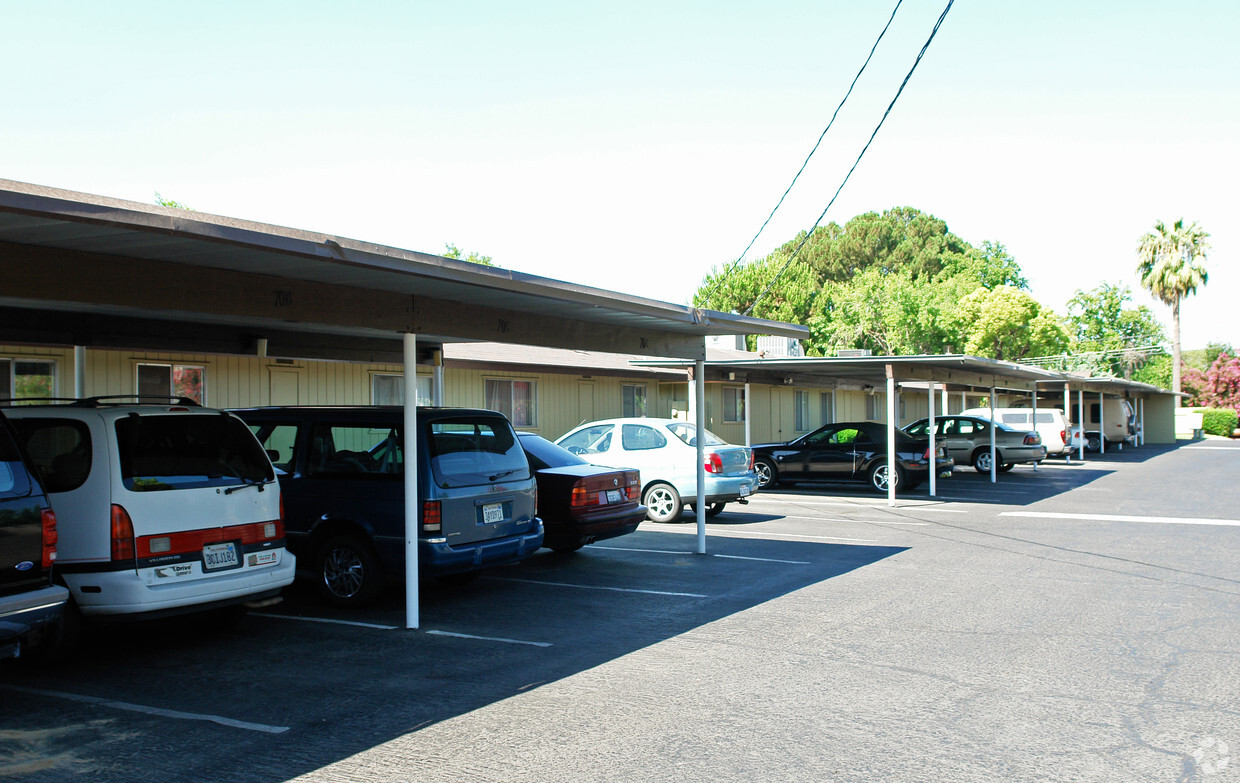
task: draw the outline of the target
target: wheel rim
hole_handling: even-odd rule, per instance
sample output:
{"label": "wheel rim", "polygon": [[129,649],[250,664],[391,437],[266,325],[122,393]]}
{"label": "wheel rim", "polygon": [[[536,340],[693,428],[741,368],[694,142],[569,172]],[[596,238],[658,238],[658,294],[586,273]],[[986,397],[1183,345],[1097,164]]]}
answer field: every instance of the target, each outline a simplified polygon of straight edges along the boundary
{"label": "wheel rim", "polygon": [[755,470],[757,477],[759,487],[765,487],[771,482],[772,476],[772,470],[769,464],[765,462],[758,462],[755,466]]}
{"label": "wheel rim", "polygon": [[329,551],[324,559],[322,576],[325,585],[332,594],[340,598],[350,598],[359,594],[365,578],[364,567],[360,557],[353,550],[345,548],[337,548]]}
{"label": "wheel rim", "polygon": [[[881,492],[887,492],[889,488],[889,480],[890,472],[888,466],[884,465],[876,467],[872,475],[872,482],[874,487]],[[898,487],[898,476],[895,481]]]}
{"label": "wheel rim", "polygon": [[646,504],[652,515],[657,520],[663,520],[670,519],[676,510],[676,502],[669,490],[664,487],[655,487],[647,493]]}
{"label": "wheel rim", "polygon": [[977,468],[984,472],[990,472],[992,463],[989,452],[983,452],[976,460],[976,464]]}

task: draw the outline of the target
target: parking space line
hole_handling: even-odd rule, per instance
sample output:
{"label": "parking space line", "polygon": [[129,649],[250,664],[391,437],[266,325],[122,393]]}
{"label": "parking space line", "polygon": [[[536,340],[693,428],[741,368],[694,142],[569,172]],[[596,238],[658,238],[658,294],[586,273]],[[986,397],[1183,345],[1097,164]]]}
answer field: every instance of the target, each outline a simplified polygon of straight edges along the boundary
{"label": "parking space line", "polygon": [[810,561],[787,560],[755,557],[731,555],[719,554],[713,554],[714,557],[752,561],[786,564],[796,564],[809,565]]}
{"label": "parking space line", "polygon": [[1218,450],[1235,451],[1240,454],[1240,448],[1229,446],[1185,446],[1186,449],[1199,450]]}
{"label": "parking space line", "polygon": [[274,618],[299,621],[351,626],[385,630],[400,630],[401,626],[395,626],[325,618],[268,613],[251,612],[250,615],[256,617]]}
{"label": "parking space line", "polygon": [[580,589],[609,591],[667,596],[697,598],[707,598],[707,595],[694,593],[661,591],[643,589],[588,585],[537,580],[531,580],[506,577],[485,577],[492,580],[542,585],[575,588]]}
{"label": "parking space line", "polygon": [[1240,526],[1240,520],[1235,520],[1204,518],[1150,517],[1129,515],[1083,514],[1048,512],[1002,512],[1000,516],[1031,518],[1058,519],[1090,521],[1109,521],[1143,523],[1160,524],[1184,524],[1218,526]]}
{"label": "parking space line", "polygon": [[[884,502],[875,502],[812,501],[775,500],[764,498],[753,500],[753,502],[771,502],[777,504],[783,504],[807,507],[835,507],[861,509],[880,509],[887,508]],[[923,505],[900,505],[899,510],[930,511],[940,513],[964,514],[969,512],[959,509],[949,509],[927,503]],[[934,500],[942,500],[945,496],[936,496]]]}
{"label": "parking space line", "polygon": [[[877,543],[877,540],[801,534],[765,533],[748,533],[737,531],[727,531],[711,530],[710,535],[721,538],[736,538],[782,540],[816,540],[839,541],[853,543]],[[807,520],[822,523],[822,519],[818,517],[806,517],[784,516],[783,519],[796,519]],[[666,531],[688,535],[695,535],[695,531],[691,529],[679,530],[673,528]],[[837,521],[856,521],[854,520],[842,519]]]}
{"label": "parking space line", "polygon": [[69,700],[99,706],[153,715],[161,717],[211,722],[229,727],[272,734],[279,734],[289,731],[289,727],[275,726],[242,721],[213,715],[192,713],[134,704],[98,697],[5,684],[0,684],[0,689]]}
{"label": "parking space line", "polygon": [[492,637],[436,630],[427,630],[426,633],[432,635],[445,636],[457,638],[505,643],[541,647],[545,648],[555,646],[551,643],[511,639],[498,637]]}

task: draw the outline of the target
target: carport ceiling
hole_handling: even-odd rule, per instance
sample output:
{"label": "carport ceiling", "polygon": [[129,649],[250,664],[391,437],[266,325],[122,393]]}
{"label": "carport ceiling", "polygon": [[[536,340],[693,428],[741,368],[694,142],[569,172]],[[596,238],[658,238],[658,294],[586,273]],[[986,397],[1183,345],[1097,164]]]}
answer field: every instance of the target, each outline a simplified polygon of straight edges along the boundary
{"label": "carport ceiling", "polygon": [[267,339],[269,355],[370,360],[400,360],[400,333],[411,332],[432,343],[481,340],[691,359],[702,358],[702,338],[708,335],[765,334],[804,339],[808,331],[802,326],[703,310],[333,236],[2,180],[0,184],[0,341],[252,353],[259,338]]}

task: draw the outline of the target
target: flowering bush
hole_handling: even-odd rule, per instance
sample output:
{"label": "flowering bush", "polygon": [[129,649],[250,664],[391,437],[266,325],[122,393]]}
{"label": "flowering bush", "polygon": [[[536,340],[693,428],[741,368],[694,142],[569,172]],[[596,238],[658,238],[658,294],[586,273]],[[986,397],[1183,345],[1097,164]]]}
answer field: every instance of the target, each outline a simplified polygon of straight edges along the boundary
{"label": "flowering bush", "polygon": [[1222,352],[1211,366],[1207,373],[1194,368],[1184,368],[1182,380],[1182,390],[1191,395],[1187,402],[1188,405],[1209,408],[1228,409],[1240,415],[1240,359]]}

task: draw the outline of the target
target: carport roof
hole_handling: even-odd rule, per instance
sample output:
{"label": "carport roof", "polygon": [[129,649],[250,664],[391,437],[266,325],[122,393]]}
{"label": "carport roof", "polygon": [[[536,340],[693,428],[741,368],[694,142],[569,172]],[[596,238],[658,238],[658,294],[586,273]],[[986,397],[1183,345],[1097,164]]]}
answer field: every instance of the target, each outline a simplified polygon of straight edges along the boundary
{"label": "carport roof", "polygon": [[[205,351],[204,324],[223,334],[221,350],[269,337],[275,343],[309,331],[335,338],[305,344],[323,351],[357,349],[365,356],[341,355],[333,358],[375,358],[390,351],[399,356],[398,332],[413,332],[434,342],[485,340],[693,359],[700,357],[702,337],[719,334],[768,334],[804,339],[808,330],[802,326],[705,310],[340,237],[0,179],[0,274],[6,282],[0,293],[0,340],[95,345],[117,342],[133,348],[166,348],[177,339],[195,343],[187,347]],[[131,344],[144,335],[159,345]]]}

